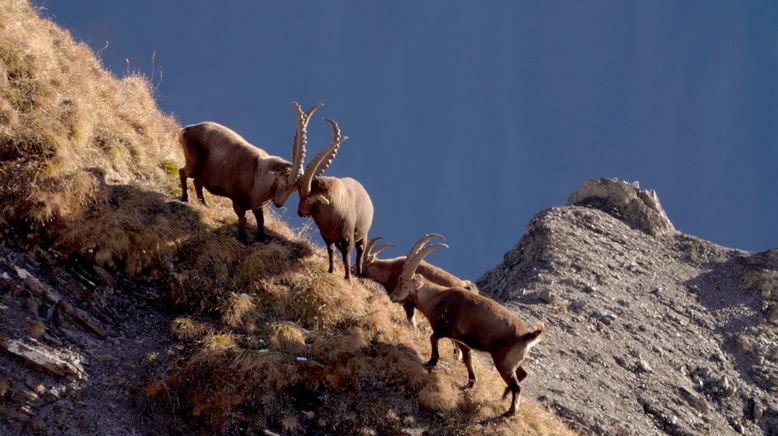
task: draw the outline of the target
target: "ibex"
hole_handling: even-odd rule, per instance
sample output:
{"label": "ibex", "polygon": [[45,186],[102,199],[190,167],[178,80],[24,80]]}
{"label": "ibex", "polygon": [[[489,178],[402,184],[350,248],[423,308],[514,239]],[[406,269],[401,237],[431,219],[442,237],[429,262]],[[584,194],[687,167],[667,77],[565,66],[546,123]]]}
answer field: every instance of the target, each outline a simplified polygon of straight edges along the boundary
{"label": "ibex", "polygon": [[[407,256],[400,256],[390,259],[380,259],[376,257],[383,249],[395,246],[387,243],[375,245],[383,237],[374,237],[368,242],[365,252],[362,268],[363,277],[371,279],[383,286],[388,293],[394,290],[402,271]],[[433,265],[425,261],[421,261],[418,267],[417,272],[430,282],[446,287],[459,287],[477,293],[479,292],[477,286],[469,280],[463,280],[443,269]],[[411,302],[403,305],[408,321],[416,328],[415,307]],[[434,236],[443,238],[440,234],[434,234]]]}
{"label": "ibex", "polygon": [[326,119],[333,129],[332,143],[316,155],[306,168],[298,183],[299,200],[298,215],[302,217],[311,216],[319,229],[326,245],[329,261],[329,273],[334,272],[333,253],[333,245],[337,246],[342,255],[346,281],[351,282],[350,258],[353,244],[357,248],[357,277],[362,275],[361,265],[368,232],[372,224],[374,209],[369,195],[362,185],[352,178],[339,178],[322,176],[335,157],[341,144],[348,137],[343,137],[336,122],[330,119]]}
{"label": "ibex", "polygon": [[306,128],[312,114],[323,105],[316,104],[304,112],[297,102],[292,102],[297,114],[297,125],[292,148],[292,163],[252,145],[233,130],[214,122],[204,122],[184,127],[179,134],[179,141],[183,147],[186,164],[179,171],[182,192],[181,201],[188,202],[187,178],[193,178],[197,197],[202,204],[208,206],[203,194],[203,188],[215,195],[230,198],[239,221],[239,240],[247,242],[245,212],[250,210],[254,213],[257,223],[257,240],[262,241],[265,237],[263,206],[270,200],[277,207],[282,207],[291,193],[295,190],[302,171],[305,152]]}
{"label": "ibex", "polygon": [[396,288],[389,295],[393,302],[414,304],[424,315],[434,331],[430,338],[432,350],[431,359],[424,365],[431,371],[436,365],[439,358],[438,341],[442,338],[450,338],[456,341],[463,355],[463,360],[468,372],[468,382],[463,389],[468,389],[475,385],[476,379],[472,364],[471,349],[490,354],[497,370],[507,385],[502,398],[512,393],[511,407],[502,416],[513,416],[517,410],[521,389],[519,383],[527,374],[521,366],[530,349],[540,341],[544,332],[544,325],[540,322],[531,333],[523,322],[502,306],[489,298],[460,288],[440,286],[429,281],[416,272],[423,258],[433,250],[447,245],[440,243],[425,246],[436,235],[426,235],[415,244],[408,255]]}

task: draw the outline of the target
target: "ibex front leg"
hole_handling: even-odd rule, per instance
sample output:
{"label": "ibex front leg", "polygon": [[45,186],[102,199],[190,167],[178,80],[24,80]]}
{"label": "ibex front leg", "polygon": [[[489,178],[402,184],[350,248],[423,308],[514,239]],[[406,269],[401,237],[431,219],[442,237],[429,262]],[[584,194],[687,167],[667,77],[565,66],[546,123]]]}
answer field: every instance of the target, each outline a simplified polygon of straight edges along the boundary
{"label": "ibex front leg", "polygon": [[238,217],[238,237],[240,241],[244,243],[248,243],[248,237],[246,231],[247,220],[245,214],[246,210],[237,205],[237,203],[233,202],[233,208]]}
{"label": "ibex front leg", "polygon": [[256,219],[257,225],[256,241],[260,242],[264,242],[266,239],[265,227],[264,222],[264,217],[263,206],[260,207],[252,211]]}

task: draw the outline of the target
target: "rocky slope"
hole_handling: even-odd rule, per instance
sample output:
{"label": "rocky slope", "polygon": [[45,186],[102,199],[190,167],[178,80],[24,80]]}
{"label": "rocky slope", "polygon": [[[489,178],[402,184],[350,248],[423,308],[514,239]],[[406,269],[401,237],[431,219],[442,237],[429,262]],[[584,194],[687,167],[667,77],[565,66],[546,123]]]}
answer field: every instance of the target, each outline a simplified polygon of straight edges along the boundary
{"label": "rocky slope", "polygon": [[656,194],[616,180],[590,180],[570,197],[568,205],[539,211],[531,221],[517,246],[505,254],[504,261],[477,281],[480,289],[504,302],[527,321],[543,320],[547,327],[546,338],[533,350],[528,372],[534,381],[524,391],[546,404],[584,433],[629,434],[778,434],[778,249],[756,254],[720,246],[676,231],[659,204]]}
{"label": "rocky slope", "polygon": [[153,433],[157,424],[148,415],[137,412],[148,405],[136,402],[142,396],[132,395],[159,367],[172,342],[166,332],[169,320],[152,306],[157,297],[153,288],[136,285],[130,282],[117,282],[103,270],[64,261],[47,251],[18,245],[6,229],[0,242],[0,434],[132,434]]}

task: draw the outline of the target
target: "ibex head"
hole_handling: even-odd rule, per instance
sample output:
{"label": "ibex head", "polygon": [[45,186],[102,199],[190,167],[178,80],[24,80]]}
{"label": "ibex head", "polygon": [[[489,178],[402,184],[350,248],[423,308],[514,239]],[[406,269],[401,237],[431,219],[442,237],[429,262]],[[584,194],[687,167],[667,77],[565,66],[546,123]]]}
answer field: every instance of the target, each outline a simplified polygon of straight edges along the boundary
{"label": "ibex head", "polygon": [[307,127],[310,119],[314,112],[323,106],[320,102],[310,107],[307,111],[303,112],[302,108],[298,102],[294,101],[291,103],[296,112],[297,124],[292,146],[292,163],[280,166],[273,171],[272,194],[271,200],[276,207],[283,207],[288,198],[297,188],[298,183],[302,175],[306,149],[307,139]]}
{"label": "ibex head", "polygon": [[[327,183],[321,183],[318,177],[322,175],[331,164],[338,152],[341,143],[349,138],[346,136],[342,136],[339,126],[334,120],[326,119],[325,121],[331,125],[333,132],[332,140],[331,144],[318,153],[305,169],[300,179],[297,187],[300,196],[300,200],[298,210],[298,215],[302,217],[310,216],[316,211],[314,210],[322,205],[329,205],[332,200],[332,194]],[[305,150],[303,143],[303,155]],[[300,164],[300,169],[302,169],[302,164]]]}
{"label": "ibex head", "polygon": [[435,249],[444,247],[449,248],[445,243],[436,243],[431,245],[425,246],[427,243],[436,238],[444,239],[442,235],[438,234],[427,234],[417,241],[410,250],[407,256],[399,279],[396,287],[390,294],[390,301],[402,303],[415,299],[416,292],[425,284],[426,280],[422,275],[416,274],[416,270],[425,256]]}

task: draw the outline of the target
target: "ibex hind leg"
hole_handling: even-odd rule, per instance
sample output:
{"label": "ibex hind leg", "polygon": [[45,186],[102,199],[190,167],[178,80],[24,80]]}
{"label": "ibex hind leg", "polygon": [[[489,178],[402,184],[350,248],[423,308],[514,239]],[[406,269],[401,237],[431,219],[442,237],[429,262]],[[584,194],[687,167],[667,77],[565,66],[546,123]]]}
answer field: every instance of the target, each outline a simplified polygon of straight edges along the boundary
{"label": "ibex hind leg", "polygon": [[198,200],[205,206],[208,206],[203,193],[203,184],[200,178],[198,177],[199,178],[194,178],[194,182],[195,190]]}
{"label": "ibex hind leg", "polygon": [[188,195],[187,178],[188,178],[186,166],[179,169],[180,182],[182,191],[181,198],[181,202],[188,202]]}
{"label": "ibex hind leg", "polygon": [[520,401],[521,388],[519,384],[519,380],[517,375],[518,369],[515,365],[500,359],[494,359],[495,366],[499,373],[508,386],[507,387],[503,394],[503,398],[507,397],[508,391],[512,393],[511,405],[507,411],[502,416],[507,418],[514,416],[518,408]]}

